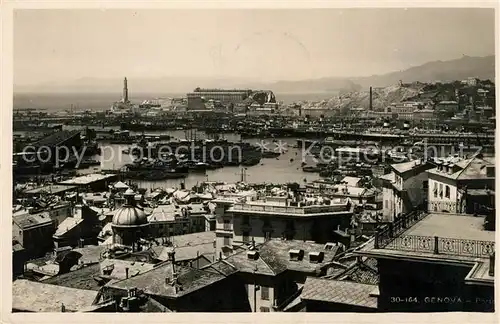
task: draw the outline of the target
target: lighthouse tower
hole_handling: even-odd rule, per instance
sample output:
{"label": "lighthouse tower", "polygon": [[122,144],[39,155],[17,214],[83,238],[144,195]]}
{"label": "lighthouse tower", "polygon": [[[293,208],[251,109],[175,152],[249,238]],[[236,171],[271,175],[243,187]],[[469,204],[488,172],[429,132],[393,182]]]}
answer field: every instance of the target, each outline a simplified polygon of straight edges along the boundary
{"label": "lighthouse tower", "polygon": [[122,101],[122,102],[127,103],[129,102],[128,97],[128,88],[127,79],[125,76],[124,81],[123,90]]}

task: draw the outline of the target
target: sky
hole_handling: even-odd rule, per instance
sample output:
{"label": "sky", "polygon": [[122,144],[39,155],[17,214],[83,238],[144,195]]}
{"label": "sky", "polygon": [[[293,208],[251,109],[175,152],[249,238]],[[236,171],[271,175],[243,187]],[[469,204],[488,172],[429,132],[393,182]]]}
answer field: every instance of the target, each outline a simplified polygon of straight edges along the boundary
{"label": "sky", "polygon": [[462,56],[486,56],[495,54],[494,9],[381,9],[355,9],[200,9],[196,10],[176,9],[149,10],[117,9],[104,10],[94,9],[17,9],[14,14],[14,85],[29,85],[85,78],[123,78],[189,77],[234,78],[259,81],[296,80],[329,77],[352,77],[386,73],[404,69],[431,61],[456,59]]}

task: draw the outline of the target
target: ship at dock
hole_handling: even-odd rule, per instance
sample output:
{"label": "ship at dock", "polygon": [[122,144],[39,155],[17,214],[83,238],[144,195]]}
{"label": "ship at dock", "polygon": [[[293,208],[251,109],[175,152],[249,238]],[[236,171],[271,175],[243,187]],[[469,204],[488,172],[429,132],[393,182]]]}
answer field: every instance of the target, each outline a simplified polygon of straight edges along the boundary
{"label": "ship at dock", "polygon": [[215,140],[211,139],[202,140],[194,139],[186,139],[182,140],[161,142],[152,142],[142,141],[128,151],[135,156],[139,156],[154,159],[161,159],[170,158],[173,154],[179,165],[187,166],[191,171],[197,171],[220,168],[226,166],[251,166],[259,164],[263,157],[263,153],[260,148],[245,142],[231,142],[224,139],[219,139]]}

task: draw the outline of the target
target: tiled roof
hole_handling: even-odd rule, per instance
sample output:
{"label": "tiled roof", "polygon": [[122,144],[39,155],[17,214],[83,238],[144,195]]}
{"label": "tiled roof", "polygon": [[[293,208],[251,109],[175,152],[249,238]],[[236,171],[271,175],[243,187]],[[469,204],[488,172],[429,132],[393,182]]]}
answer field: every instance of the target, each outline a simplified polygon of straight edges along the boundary
{"label": "tiled roof", "polygon": [[379,289],[376,285],[359,284],[354,282],[333,280],[309,277],[307,277],[301,296],[302,300],[311,300],[350,305],[371,308],[377,308],[377,297],[370,295]]}
{"label": "tiled roof", "polygon": [[13,282],[12,289],[12,307],[17,310],[36,312],[61,312],[62,303],[67,311],[72,312],[78,311],[86,307],[91,306],[98,293],[96,290],[87,290],[71,288],[49,284],[31,281],[22,279],[18,279]]}
{"label": "tiled roof", "polygon": [[364,261],[361,261],[356,263],[353,267],[338,277],[339,280],[345,280],[352,281],[357,283],[366,284],[377,285],[379,282],[379,277],[376,263],[376,259],[372,258],[368,258]]}
{"label": "tiled roof", "polygon": [[174,221],[175,219],[176,210],[174,205],[173,204],[169,204],[167,205],[160,205],[153,209],[151,214],[152,215],[148,216],[148,221],[153,223],[155,222],[159,222]]}
{"label": "tiled roof", "polygon": [[[215,250],[213,242],[208,243],[204,243],[196,245],[190,246],[175,247],[175,259],[178,261],[190,260],[194,259],[198,256],[210,254],[214,254]],[[155,247],[152,247],[157,256],[157,260],[168,261],[168,251],[172,248],[165,246],[159,246]]]}
{"label": "tiled roof", "polygon": [[223,260],[216,262],[203,268],[202,269],[208,272],[210,272],[227,276],[237,272],[238,270],[236,267]]}
{"label": "tiled roof", "polygon": [[101,276],[105,268],[108,267],[112,268],[112,272],[108,276],[114,279],[125,279],[127,275],[126,270],[128,268],[128,276],[131,277],[137,276],[150,270],[154,268],[154,265],[150,263],[124,260],[116,259],[105,259],[100,263],[101,269]]}
{"label": "tiled roof", "polygon": [[99,284],[94,278],[94,276],[98,276],[100,273],[100,264],[94,264],[92,265],[83,267],[77,270],[62,274],[54,276],[48,279],[43,281],[43,283],[51,284],[61,286],[78,289],[95,290],[99,290],[100,288]]}
{"label": "tiled roof", "polygon": [[44,224],[47,225],[53,221],[50,217],[48,212],[41,212],[43,213],[33,214],[22,214],[14,216],[13,217],[13,222],[23,229],[35,226]]}
{"label": "tiled roof", "polygon": [[[226,261],[236,267],[239,271],[246,272],[255,272],[268,275],[275,275],[287,270],[310,273],[314,274],[328,263],[333,260],[339,247],[334,246],[332,250],[325,250],[324,245],[308,242],[299,241],[271,240],[258,247],[259,256],[257,260],[249,259],[245,251],[229,256]],[[308,252],[324,252],[324,260],[320,263],[313,263],[309,261]],[[300,249],[304,250],[304,257],[299,261],[290,261],[289,250],[298,250]]]}
{"label": "tiled roof", "polygon": [[105,246],[90,245],[82,248],[76,248],[72,250],[79,253],[83,256],[78,261],[86,264],[89,263],[95,263],[99,262],[101,258],[101,254],[106,250]]}
{"label": "tiled roof", "polygon": [[440,171],[436,168],[427,171],[431,174],[439,175],[447,178],[459,180],[463,180],[480,179],[487,178],[487,168],[485,167],[495,166],[495,162],[494,158],[487,157],[483,158],[474,157],[469,159],[459,161],[455,163],[455,166],[459,166],[460,170],[450,174],[444,171]]}
{"label": "tiled roof", "polygon": [[416,168],[426,164],[425,161],[423,164],[421,160],[412,160],[412,161],[400,163],[392,164],[391,167],[397,172],[401,174],[403,174]]}
{"label": "tiled roof", "polygon": [[200,232],[181,235],[171,236],[170,239],[174,246],[178,247],[191,246],[196,246],[202,244],[213,243],[216,238],[214,231],[206,231],[204,232]]}
{"label": "tiled roof", "polygon": [[66,234],[83,222],[83,218],[68,217],[61,222],[57,228],[55,234],[53,235],[58,236],[62,236]]}
{"label": "tiled roof", "polygon": [[175,266],[176,270],[180,289],[176,289],[171,285],[166,283],[166,278],[173,278],[171,263],[165,263],[138,276],[107,284],[111,288],[127,290],[133,288],[143,290],[145,294],[152,295],[170,297],[179,297],[203,288],[226,278],[225,276],[211,272],[183,266]]}

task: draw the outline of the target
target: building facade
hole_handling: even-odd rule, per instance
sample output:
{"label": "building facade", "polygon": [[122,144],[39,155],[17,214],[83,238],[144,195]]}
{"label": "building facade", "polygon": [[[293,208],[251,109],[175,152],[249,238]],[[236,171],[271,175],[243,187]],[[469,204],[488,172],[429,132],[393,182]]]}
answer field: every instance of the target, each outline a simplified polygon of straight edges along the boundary
{"label": "building facade", "polygon": [[428,195],[428,210],[435,212],[464,213],[467,205],[467,197],[466,192],[472,189],[487,189],[494,190],[495,186],[495,165],[494,158],[490,157],[481,158],[477,156],[467,159],[437,160],[437,167],[428,170],[428,184],[429,188]]}
{"label": "building facade", "polygon": [[392,222],[397,216],[411,211],[415,208],[421,206],[427,198],[427,175],[426,171],[434,167],[430,162],[422,160],[415,160],[408,162],[400,163],[391,165],[391,172],[382,177],[383,183],[383,220],[386,222]]}
{"label": "building facade", "polygon": [[192,92],[187,94],[187,102],[188,110],[206,109],[204,103],[210,100],[219,102],[224,105],[231,103],[238,103],[243,101],[248,98],[251,94],[253,90],[237,89],[232,90],[214,89],[207,89],[197,88]]}
{"label": "building facade", "polygon": [[257,244],[263,243],[273,238],[282,238],[292,240],[313,241],[321,243],[331,242],[335,239],[334,230],[349,228],[354,206],[348,199],[328,205],[302,205],[302,202],[292,205],[288,199],[283,197],[267,197],[263,199],[243,202],[216,200],[216,237],[217,253],[228,255],[233,252],[233,246],[249,244],[253,238]]}

